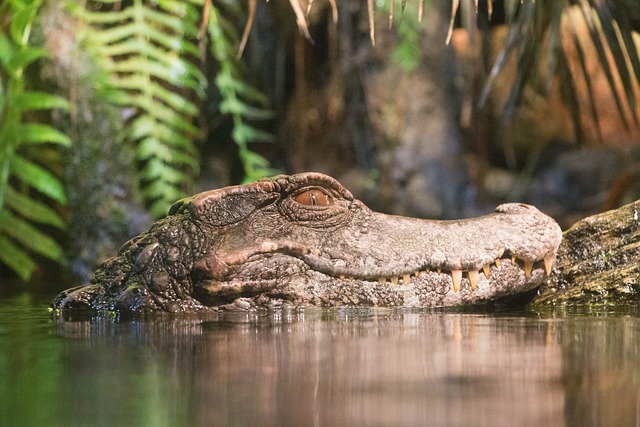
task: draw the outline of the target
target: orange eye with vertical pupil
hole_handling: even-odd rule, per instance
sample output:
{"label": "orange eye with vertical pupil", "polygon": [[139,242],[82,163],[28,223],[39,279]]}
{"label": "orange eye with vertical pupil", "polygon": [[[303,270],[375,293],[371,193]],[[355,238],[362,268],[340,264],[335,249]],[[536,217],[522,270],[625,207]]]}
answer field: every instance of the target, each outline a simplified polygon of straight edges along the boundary
{"label": "orange eye with vertical pupil", "polygon": [[315,189],[311,189],[294,196],[294,200],[298,203],[302,205],[309,206],[328,206],[332,204],[332,199],[322,191]]}

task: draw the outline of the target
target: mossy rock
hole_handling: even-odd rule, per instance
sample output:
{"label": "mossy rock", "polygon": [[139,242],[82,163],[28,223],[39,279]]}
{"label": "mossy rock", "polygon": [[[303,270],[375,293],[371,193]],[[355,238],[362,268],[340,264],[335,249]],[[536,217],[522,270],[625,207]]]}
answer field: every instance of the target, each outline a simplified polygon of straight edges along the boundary
{"label": "mossy rock", "polygon": [[558,252],[556,265],[551,276],[531,303],[531,308],[558,307],[640,307],[640,200],[617,209],[588,217],[578,222],[565,232]]}

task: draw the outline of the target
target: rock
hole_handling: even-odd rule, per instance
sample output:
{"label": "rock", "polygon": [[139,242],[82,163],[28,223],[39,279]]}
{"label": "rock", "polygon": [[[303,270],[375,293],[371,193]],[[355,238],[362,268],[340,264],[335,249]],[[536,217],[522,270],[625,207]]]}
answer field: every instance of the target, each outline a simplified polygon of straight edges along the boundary
{"label": "rock", "polygon": [[640,307],[640,200],[620,208],[588,217],[578,222],[565,232],[558,252],[556,265],[550,279],[542,287],[530,306],[536,308],[570,306],[597,307],[613,306],[620,307]]}

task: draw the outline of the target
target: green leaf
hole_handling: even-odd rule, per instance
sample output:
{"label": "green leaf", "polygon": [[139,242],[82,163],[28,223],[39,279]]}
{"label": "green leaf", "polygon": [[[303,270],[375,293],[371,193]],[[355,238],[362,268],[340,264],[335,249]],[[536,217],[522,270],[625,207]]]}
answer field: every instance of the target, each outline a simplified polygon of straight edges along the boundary
{"label": "green leaf", "polygon": [[144,188],[143,191],[146,197],[150,200],[161,198],[168,203],[172,203],[181,198],[185,197],[186,195],[178,186],[168,185],[164,182],[158,181],[156,180],[149,185]]}
{"label": "green leaf", "polygon": [[170,109],[165,107],[162,103],[156,102],[152,99],[141,96],[128,96],[125,98],[129,101],[129,105],[137,107],[142,110],[147,114],[153,116],[156,121],[159,121],[172,127],[194,135],[199,135],[201,131],[183,116]]}
{"label": "green leaf", "polygon": [[91,33],[91,42],[101,45],[108,45],[132,37],[137,34],[138,27],[130,23],[127,23],[107,29],[102,29],[99,31],[95,31]]}
{"label": "green leaf", "polygon": [[155,26],[161,27],[165,27],[164,30],[171,29],[173,33],[181,37],[188,36],[195,37],[198,33],[198,28],[191,22],[183,20],[181,17],[170,14],[155,11],[152,9],[145,9],[145,19]]}
{"label": "green leaf", "polygon": [[227,98],[220,103],[219,107],[221,112],[225,114],[238,115],[251,119],[258,120],[263,120],[273,118],[273,111],[253,107],[235,98]]}
{"label": "green leaf", "polygon": [[173,199],[169,197],[156,199],[150,206],[149,211],[153,217],[158,218],[165,216],[168,212],[170,207],[173,205],[174,201],[182,198],[179,195],[177,199]]}
{"label": "green leaf", "polygon": [[229,90],[235,92],[236,96],[240,95],[245,99],[258,103],[264,106],[267,106],[269,102],[267,96],[252,86],[234,77],[229,73],[220,73],[216,76],[215,81],[216,85],[222,90]]}
{"label": "green leaf", "polygon": [[[199,85],[206,85],[206,78],[202,73],[199,68],[187,60],[180,57],[179,52],[173,51],[168,52],[139,37],[132,37],[117,43],[97,47],[98,52],[105,57],[114,57],[127,55],[132,56],[143,57],[150,61],[157,62],[165,66],[180,75],[187,75],[197,81]],[[140,73],[144,73],[145,69],[140,69]]]}
{"label": "green leaf", "polygon": [[0,33],[0,62],[6,66],[14,55],[15,54],[16,46],[12,43],[10,39],[4,35],[5,34]]}
{"label": "green leaf", "polygon": [[232,136],[235,141],[241,144],[245,144],[251,142],[273,142],[273,136],[269,133],[256,129],[244,123],[235,126],[232,132]]}
{"label": "green leaf", "polygon": [[243,160],[245,162],[253,168],[261,168],[268,167],[269,163],[267,159],[260,155],[254,152],[249,150],[245,150],[242,154]]}
{"label": "green leaf", "polygon": [[19,7],[13,6],[18,10],[14,10],[13,16],[11,18],[11,25],[10,30],[11,36],[15,43],[19,45],[26,45],[28,42],[28,38],[30,31],[30,27],[36,15],[38,7],[39,8],[42,1],[35,1],[28,5],[24,3]]}
{"label": "green leaf", "polygon": [[34,222],[53,226],[60,229],[63,229],[67,226],[57,213],[52,209],[40,201],[34,199],[26,195],[19,193],[10,187],[6,188],[5,199],[6,205],[22,217]]}
{"label": "green leaf", "polygon": [[17,155],[12,162],[12,172],[15,177],[26,183],[43,194],[61,203],[66,203],[66,198],[63,187],[59,180],[52,174],[38,165]]}
{"label": "green leaf", "polygon": [[0,261],[12,270],[24,281],[28,281],[36,267],[36,264],[31,257],[27,254],[25,250],[17,246],[6,237],[0,234]]}
{"label": "green leaf", "polygon": [[150,38],[154,42],[166,48],[167,50],[180,52],[184,54],[191,55],[195,57],[199,57],[199,51],[196,45],[181,37],[166,34],[159,30],[151,26],[145,26],[142,33]]}
{"label": "green leaf", "polygon": [[[127,137],[132,141],[136,141],[145,137],[150,136],[154,136],[156,128],[156,122],[151,116],[147,115],[141,115],[132,121],[128,127],[127,133]],[[129,95],[125,94],[123,101],[129,100]]]}
{"label": "green leaf", "polygon": [[128,138],[133,141],[149,136],[155,138],[168,146],[181,150],[191,155],[196,159],[198,152],[193,142],[182,133],[176,132],[176,130],[164,124],[159,122],[153,117],[146,115],[142,115],[130,124]]}
{"label": "green leaf", "polygon": [[161,182],[174,184],[178,185],[188,181],[187,175],[170,165],[156,158],[153,158],[148,161],[146,165],[140,173],[141,177],[146,180],[153,181],[157,180]]}
{"label": "green leaf", "polygon": [[138,143],[136,153],[136,159],[143,161],[154,157],[163,161],[166,163],[176,165],[186,165],[190,167],[196,172],[199,168],[197,158],[188,154],[183,153],[175,149],[171,149],[171,147],[152,137],[148,137],[143,139]]}
{"label": "green leaf", "polygon": [[133,17],[134,8],[124,8],[118,11],[91,12],[81,7],[77,7],[78,5],[71,3],[72,12],[76,13],[84,22],[91,24],[119,24]]}
{"label": "green leaf", "polygon": [[141,76],[136,74],[117,79],[117,84],[121,89],[138,90],[146,85],[147,89],[159,100],[163,102],[172,109],[184,114],[191,116],[196,116],[199,112],[198,108],[194,104],[175,92],[167,89],[164,87],[153,81],[149,81]]}
{"label": "green leaf", "polygon": [[166,82],[178,88],[185,87],[195,90],[199,88],[200,83],[197,79],[185,72],[185,69],[168,67],[164,64],[150,60],[146,57],[133,56],[131,58],[114,63],[109,71],[116,73],[137,73],[151,76]]}
{"label": "green leaf", "polygon": [[33,124],[24,124],[21,128],[21,133],[20,138],[22,142],[29,143],[34,143],[38,144],[43,143],[49,143],[61,145],[67,147],[71,147],[71,140],[67,135],[48,125],[31,123]]}
{"label": "green leaf", "polygon": [[181,0],[158,0],[158,5],[164,10],[185,20],[192,22],[196,22],[200,17],[198,10],[192,5],[199,6],[204,6],[204,0],[189,0],[185,1]]}
{"label": "green leaf", "polygon": [[24,220],[10,214],[7,210],[0,212],[0,220],[2,232],[19,243],[30,251],[37,253],[55,261],[64,261],[63,252],[60,246],[51,238]]}
{"label": "green leaf", "polygon": [[161,143],[158,139],[151,137],[146,137],[138,142],[136,152],[136,159],[144,161],[153,158],[158,158],[168,163],[172,161],[173,157],[173,151],[167,146]]}
{"label": "green leaf", "polygon": [[53,109],[57,108],[66,110],[69,108],[69,104],[67,100],[61,97],[42,92],[25,92],[16,96],[14,103],[20,107],[22,111]]}
{"label": "green leaf", "polygon": [[6,64],[6,67],[10,74],[14,76],[18,73],[18,71],[23,69],[32,63],[39,59],[47,56],[46,51],[39,48],[32,48],[23,49],[15,54],[10,59]]}

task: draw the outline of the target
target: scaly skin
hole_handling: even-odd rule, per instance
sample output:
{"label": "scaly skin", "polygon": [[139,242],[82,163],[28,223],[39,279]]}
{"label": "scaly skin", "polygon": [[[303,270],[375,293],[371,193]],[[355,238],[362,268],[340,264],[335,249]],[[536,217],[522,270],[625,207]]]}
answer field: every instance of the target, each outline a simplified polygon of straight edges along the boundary
{"label": "scaly skin", "polygon": [[282,175],[250,184],[205,192],[177,202],[167,217],[157,222],[147,231],[126,243],[115,258],[108,260],[99,268],[90,285],[68,290],[57,296],[51,305],[57,309],[83,309],[129,311],[162,310],[172,312],[206,311],[236,301],[235,306],[277,306],[284,302],[295,305],[436,307],[475,304],[539,287],[554,258],[562,237],[559,225],[532,206],[517,204],[500,205],[493,214],[473,219],[454,221],[431,221],[387,215],[371,211],[331,177],[316,172],[289,176]]}

